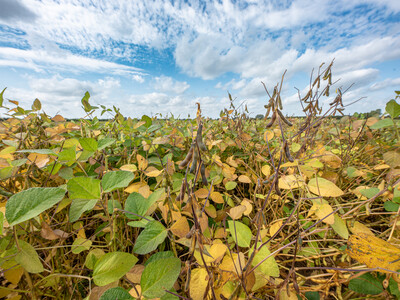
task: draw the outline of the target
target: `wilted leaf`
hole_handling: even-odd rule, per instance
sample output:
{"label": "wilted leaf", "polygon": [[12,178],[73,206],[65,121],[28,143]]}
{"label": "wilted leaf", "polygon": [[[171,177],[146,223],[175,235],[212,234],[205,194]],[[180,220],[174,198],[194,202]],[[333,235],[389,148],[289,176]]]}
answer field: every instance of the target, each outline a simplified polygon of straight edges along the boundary
{"label": "wilted leaf", "polygon": [[285,190],[295,189],[304,186],[304,182],[303,178],[298,175],[285,175],[287,176],[282,176],[279,178],[278,185],[280,189],[287,189]]}
{"label": "wilted leaf", "polygon": [[393,168],[400,166],[400,153],[396,151],[389,151],[385,153],[384,152],[383,157],[384,161]]}
{"label": "wilted leaf", "polygon": [[244,175],[240,175],[238,178],[238,181],[244,183],[250,183],[252,182],[250,178],[248,176]]}
{"label": "wilted leaf", "polygon": [[[379,268],[391,270],[396,271],[400,269],[400,248],[397,247],[373,235],[368,234],[361,232],[356,234],[351,235],[348,241],[348,246],[347,253],[354,259],[361,263],[366,264],[370,268]],[[384,270],[380,270],[380,272],[388,272]]]}
{"label": "wilted leaf", "polygon": [[148,164],[148,162],[144,157],[139,154],[137,154],[136,159],[137,157],[138,165],[138,169],[142,171],[143,171],[147,168]]}
{"label": "wilted leaf", "polygon": [[189,233],[190,229],[187,219],[185,216],[180,216],[177,221],[172,225],[170,229],[172,233],[180,238],[182,238],[186,236]]}
{"label": "wilted leaf", "polygon": [[243,205],[238,205],[240,206],[236,206],[230,209],[229,214],[230,217],[234,220],[240,219],[247,208]]}
{"label": "wilted leaf", "polygon": [[158,170],[158,169],[152,166],[151,166],[147,168],[144,172],[146,176],[151,177],[156,177],[160,175],[163,171],[163,168],[162,170]]}
{"label": "wilted leaf", "polygon": [[344,195],[343,191],[339,188],[332,182],[326,179],[319,177],[317,178],[313,178],[309,181],[308,186],[311,192],[317,195],[324,197],[338,197]]}

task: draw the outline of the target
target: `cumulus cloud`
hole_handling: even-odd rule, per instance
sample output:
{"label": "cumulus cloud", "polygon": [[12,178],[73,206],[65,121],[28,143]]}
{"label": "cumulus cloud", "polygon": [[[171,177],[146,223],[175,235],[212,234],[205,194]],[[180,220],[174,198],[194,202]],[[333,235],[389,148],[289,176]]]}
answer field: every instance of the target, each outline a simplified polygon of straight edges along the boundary
{"label": "cumulus cloud", "polygon": [[156,77],[154,79],[154,85],[153,85],[155,90],[163,92],[169,92],[177,94],[182,94],[191,86],[186,82],[177,81],[170,77],[166,76],[162,75],[164,76]]}

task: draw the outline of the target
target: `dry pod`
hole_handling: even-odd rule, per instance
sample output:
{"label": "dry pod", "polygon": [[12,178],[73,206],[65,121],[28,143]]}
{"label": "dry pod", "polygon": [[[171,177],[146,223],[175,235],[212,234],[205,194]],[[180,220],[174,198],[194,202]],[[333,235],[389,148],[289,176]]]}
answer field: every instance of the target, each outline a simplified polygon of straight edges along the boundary
{"label": "dry pod", "polygon": [[271,127],[274,123],[276,119],[276,114],[277,114],[275,110],[272,115],[271,120],[266,126],[267,128]]}
{"label": "dry pod", "polygon": [[290,153],[289,147],[287,142],[285,139],[284,146],[284,150],[286,157],[290,162],[294,162],[294,160]]}
{"label": "dry pod", "polygon": [[179,165],[179,168],[182,169],[188,165],[192,159],[194,148],[194,144],[192,144],[190,149],[185,158]]}
{"label": "dry pod", "polygon": [[285,118],[281,111],[279,110],[277,110],[277,111],[279,115],[282,120],[283,121],[289,126],[293,126],[293,124]]}

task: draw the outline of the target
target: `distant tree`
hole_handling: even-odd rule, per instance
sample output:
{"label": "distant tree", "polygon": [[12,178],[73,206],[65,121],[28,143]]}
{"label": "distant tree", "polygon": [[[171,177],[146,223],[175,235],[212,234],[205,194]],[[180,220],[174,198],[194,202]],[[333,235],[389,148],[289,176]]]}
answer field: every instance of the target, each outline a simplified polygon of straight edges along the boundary
{"label": "distant tree", "polygon": [[261,114],[257,114],[255,118],[258,119],[263,119],[264,117],[265,116]]}

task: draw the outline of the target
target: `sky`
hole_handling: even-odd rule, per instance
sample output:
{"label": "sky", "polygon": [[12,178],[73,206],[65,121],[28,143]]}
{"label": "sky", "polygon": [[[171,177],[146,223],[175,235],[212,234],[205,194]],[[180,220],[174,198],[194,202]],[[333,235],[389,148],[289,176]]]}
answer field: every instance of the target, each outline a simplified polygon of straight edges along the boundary
{"label": "sky", "polygon": [[[59,114],[71,118],[85,117],[80,101],[87,90],[91,95],[90,104],[110,107],[117,106],[125,117],[155,116],[196,117],[196,101],[201,104],[203,115],[216,118],[223,108],[229,108],[228,90],[236,106],[247,107],[252,117],[264,113],[268,98],[261,81],[271,90],[280,81],[283,71],[287,71],[282,89],[283,111],[285,115],[302,115],[297,90],[304,92],[309,85],[311,71],[315,73],[323,62],[329,64],[333,58],[333,82],[338,81],[332,90],[331,97],[335,97],[335,89],[348,90],[343,97],[344,105],[360,99],[356,104],[346,107],[345,114],[383,109],[386,102],[393,98],[395,90],[400,90],[400,0],[296,0],[292,1],[260,0],[185,1],[173,0],[0,0],[0,90],[7,87],[3,98],[19,101],[23,108],[28,109],[37,97],[42,103],[42,108],[50,117]],[[323,108],[327,109],[330,98],[322,100]],[[6,109],[0,107],[0,116],[5,116]],[[6,100],[6,107],[13,106]],[[113,116],[105,113],[105,118]]]}

